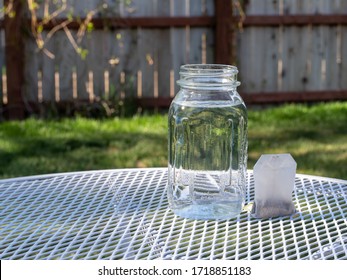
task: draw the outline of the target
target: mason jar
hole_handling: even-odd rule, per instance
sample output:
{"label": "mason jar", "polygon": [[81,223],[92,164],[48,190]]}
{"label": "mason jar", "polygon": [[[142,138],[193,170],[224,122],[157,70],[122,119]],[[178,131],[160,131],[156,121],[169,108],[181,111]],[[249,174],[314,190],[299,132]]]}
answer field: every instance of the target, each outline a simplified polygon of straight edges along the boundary
{"label": "mason jar", "polygon": [[167,194],[170,207],[175,214],[185,218],[209,220],[226,220],[237,216],[242,210],[245,199],[247,163],[247,112],[246,107],[236,88],[240,84],[237,80],[238,69],[234,66],[213,64],[193,64],[181,66],[179,84],[180,90],[171,103],[168,118],[168,185]]}

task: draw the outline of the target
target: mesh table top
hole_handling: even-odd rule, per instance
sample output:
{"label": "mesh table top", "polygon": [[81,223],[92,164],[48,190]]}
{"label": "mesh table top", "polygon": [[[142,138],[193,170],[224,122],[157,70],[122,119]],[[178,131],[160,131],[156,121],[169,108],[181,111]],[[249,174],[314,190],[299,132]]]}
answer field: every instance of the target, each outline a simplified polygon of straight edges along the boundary
{"label": "mesh table top", "polygon": [[[226,221],[201,221],[184,219],[176,216],[169,210],[166,197],[167,171],[163,168],[155,169],[129,169],[68,173],[0,180],[0,259],[248,259],[347,259],[347,181],[311,176],[297,175],[293,199],[298,213],[290,217],[282,217],[259,220],[252,218],[246,210],[237,218]],[[254,196],[254,184],[252,172],[249,170],[246,203],[252,203]]]}

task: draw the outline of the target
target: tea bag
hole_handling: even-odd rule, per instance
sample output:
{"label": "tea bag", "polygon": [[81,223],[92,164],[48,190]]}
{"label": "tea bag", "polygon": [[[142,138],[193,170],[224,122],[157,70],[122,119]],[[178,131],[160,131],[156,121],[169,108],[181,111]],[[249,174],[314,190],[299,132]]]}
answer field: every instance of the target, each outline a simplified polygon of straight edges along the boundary
{"label": "tea bag", "polygon": [[297,164],[290,154],[270,154],[266,155],[262,155],[256,163],[254,167],[255,193],[255,199],[251,213],[254,218],[266,218],[291,215],[296,212],[295,207],[292,201],[292,192],[294,188],[296,169]]}

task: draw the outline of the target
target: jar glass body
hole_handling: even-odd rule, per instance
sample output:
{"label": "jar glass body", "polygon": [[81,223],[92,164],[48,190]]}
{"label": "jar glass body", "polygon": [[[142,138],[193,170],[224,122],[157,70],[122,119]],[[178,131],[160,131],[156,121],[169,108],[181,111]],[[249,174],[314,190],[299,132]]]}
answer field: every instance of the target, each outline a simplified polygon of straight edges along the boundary
{"label": "jar glass body", "polygon": [[241,212],[245,199],[247,160],[247,112],[246,107],[236,88],[239,84],[236,80],[237,69],[232,65],[185,65],[181,67],[179,84],[181,88],[172,102],[169,110],[168,123],[169,130],[168,141],[169,156],[168,161],[168,197],[170,208],[178,215],[186,218],[210,220],[223,220],[233,218]]}

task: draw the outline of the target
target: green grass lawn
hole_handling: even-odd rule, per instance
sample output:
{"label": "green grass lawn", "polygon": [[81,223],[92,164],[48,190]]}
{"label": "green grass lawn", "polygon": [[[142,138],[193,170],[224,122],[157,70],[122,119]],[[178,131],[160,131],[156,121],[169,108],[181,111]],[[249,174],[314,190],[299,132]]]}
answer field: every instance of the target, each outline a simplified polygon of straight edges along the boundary
{"label": "green grass lawn", "polygon": [[[154,115],[120,119],[113,119],[95,120],[83,118],[56,120],[40,120],[30,119],[23,121],[6,122],[0,123],[0,178],[60,172],[137,167],[167,167],[167,115]],[[269,109],[255,110],[249,109],[249,155],[248,168],[252,169],[259,156],[264,153],[291,153],[298,164],[297,173],[310,174],[347,179],[347,102],[319,104],[310,106],[302,105],[287,105]]]}

